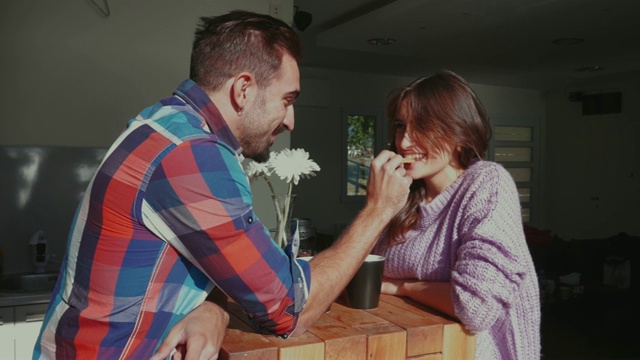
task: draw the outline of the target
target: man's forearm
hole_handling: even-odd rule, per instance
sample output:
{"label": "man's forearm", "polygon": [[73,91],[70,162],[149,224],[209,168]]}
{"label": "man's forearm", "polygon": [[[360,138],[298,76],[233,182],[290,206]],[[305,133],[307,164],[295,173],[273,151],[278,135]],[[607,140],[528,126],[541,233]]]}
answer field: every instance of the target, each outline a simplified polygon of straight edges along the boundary
{"label": "man's forearm", "polygon": [[406,203],[410,185],[412,181],[410,177],[406,177],[406,172],[402,164],[402,159],[398,154],[384,150],[372,161],[367,186],[367,202],[364,208],[342,235],[330,248],[316,255],[311,261],[311,289],[307,303],[298,320],[298,324],[294,334],[299,334],[303,332],[322,316],[327,308],[347,285],[373,247],[381,232],[391,219]]}
{"label": "man's forearm", "polygon": [[372,207],[365,207],[337,241],[328,249],[316,255],[310,262],[312,274],[312,285],[307,303],[298,320],[298,325],[294,334],[299,334],[303,332],[322,316],[331,303],[335,300],[353,276],[373,247],[377,238],[392,216]]}

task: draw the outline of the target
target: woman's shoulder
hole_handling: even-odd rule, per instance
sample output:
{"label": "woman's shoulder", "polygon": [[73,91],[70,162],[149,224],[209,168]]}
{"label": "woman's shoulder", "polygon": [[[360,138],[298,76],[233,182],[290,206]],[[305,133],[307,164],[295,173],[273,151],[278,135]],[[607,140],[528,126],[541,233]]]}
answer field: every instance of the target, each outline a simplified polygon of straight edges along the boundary
{"label": "woman's shoulder", "polygon": [[428,206],[432,208],[438,204],[444,207],[446,203],[450,203],[454,199],[464,202],[484,201],[488,198],[490,199],[495,198],[497,194],[506,188],[515,187],[512,177],[501,164],[490,161],[480,160],[476,160],[468,167],[460,177],[432,202],[428,204],[422,204],[423,207]]}
{"label": "woman's shoulder", "polygon": [[519,204],[518,196],[514,180],[508,171],[500,164],[495,162],[480,160],[472,164],[465,172],[466,179],[461,194],[464,198],[467,209],[471,213],[477,214],[479,216],[485,216],[499,207],[504,209],[504,204]]}
{"label": "woman's shoulder", "polygon": [[505,192],[510,193],[514,192],[516,187],[514,180],[510,173],[500,164],[495,162],[483,160],[480,160],[473,163],[465,172],[464,177],[464,183],[461,187],[466,189],[467,195],[475,194],[477,195],[484,194],[487,196],[494,197]]}
{"label": "woman's shoulder", "polygon": [[480,179],[485,180],[493,179],[498,180],[511,179],[511,176],[507,170],[500,164],[495,162],[484,160],[478,160],[472,164],[465,172],[467,173],[468,177],[474,180]]}

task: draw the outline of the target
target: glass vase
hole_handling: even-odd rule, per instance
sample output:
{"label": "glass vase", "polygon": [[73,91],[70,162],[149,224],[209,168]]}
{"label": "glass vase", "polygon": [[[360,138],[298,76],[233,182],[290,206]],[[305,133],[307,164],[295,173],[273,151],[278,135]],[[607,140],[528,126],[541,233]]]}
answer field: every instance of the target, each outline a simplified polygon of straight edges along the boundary
{"label": "glass vase", "polygon": [[276,212],[276,225],[274,239],[277,245],[283,248],[287,245],[291,237],[291,222],[294,202],[297,195],[293,194],[291,195],[272,195]]}

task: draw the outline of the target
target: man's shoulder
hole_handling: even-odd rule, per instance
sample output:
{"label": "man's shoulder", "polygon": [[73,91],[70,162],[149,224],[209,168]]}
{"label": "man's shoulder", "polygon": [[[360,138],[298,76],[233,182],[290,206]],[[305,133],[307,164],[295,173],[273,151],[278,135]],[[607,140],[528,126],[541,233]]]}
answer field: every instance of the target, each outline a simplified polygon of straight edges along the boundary
{"label": "man's shoulder", "polygon": [[159,102],[159,103],[144,110],[137,119],[147,123],[157,131],[170,138],[175,142],[186,141],[190,139],[201,137],[215,137],[215,135],[205,130],[204,123],[204,118],[188,105],[179,102],[173,103],[165,103]]}

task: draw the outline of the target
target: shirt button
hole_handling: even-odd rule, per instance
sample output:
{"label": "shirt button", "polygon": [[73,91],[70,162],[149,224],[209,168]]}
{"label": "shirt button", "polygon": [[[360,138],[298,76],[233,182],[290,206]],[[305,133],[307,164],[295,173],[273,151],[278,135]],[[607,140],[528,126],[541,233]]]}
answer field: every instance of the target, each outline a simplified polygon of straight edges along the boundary
{"label": "shirt button", "polygon": [[253,217],[249,217],[247,221],[248,221],[249,224],[253,223]]}

